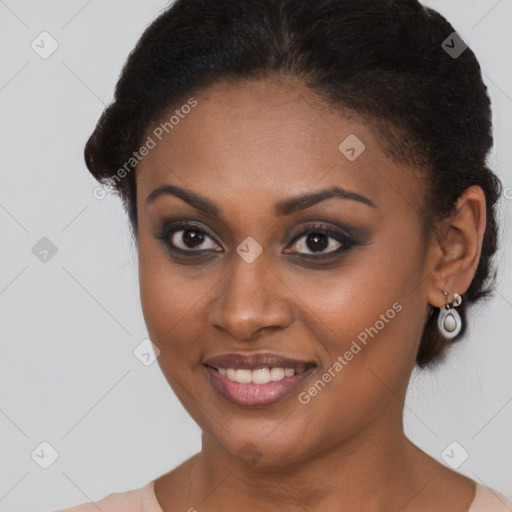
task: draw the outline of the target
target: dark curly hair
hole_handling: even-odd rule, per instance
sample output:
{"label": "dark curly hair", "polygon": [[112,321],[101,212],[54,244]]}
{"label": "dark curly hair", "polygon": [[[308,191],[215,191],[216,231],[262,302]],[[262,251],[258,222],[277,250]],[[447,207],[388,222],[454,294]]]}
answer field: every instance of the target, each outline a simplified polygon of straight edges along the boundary
{"label": "dark curly hair", "polygon": [[[350,110],[372,123],[383,137],[388,155],[398,162],[412,165],[426,177],[426,202],[420,213],[427,234],[434,234],[439,221],[453,213],[456,201],[469,186],[479,185],[485,194],[487,219],[482,251],[477,270],[458,310],[464,325],[456,340],[465,333],[465,307],[491,293],[496,275],[491,264],[498,245],[496,205],[502,190],[501,182],[487,166],[486,159],[493,143],[490,101],[478,61],[469,47],[459,55],[450,54],[445,46],[454,47],[454,27],[437,12],[413,0],[177,0],[148,26],[125,63],[115,90],[114,100],[104,111],[85,148],[85,159],[88,169],[101,184],[112,186],[121,199],[129,217],[133,236],[137,239],[136,181],[134,151],[140,148],[148,129],[168,111],[196,93],[222,81],[231,82],[277,76],[297,77],[330,106]],[[442,359],[440,354],[449,341],[442,337],[437,327],[439,309],[433,307],[426,323],[416,361],[419,367],[431,367]]]}

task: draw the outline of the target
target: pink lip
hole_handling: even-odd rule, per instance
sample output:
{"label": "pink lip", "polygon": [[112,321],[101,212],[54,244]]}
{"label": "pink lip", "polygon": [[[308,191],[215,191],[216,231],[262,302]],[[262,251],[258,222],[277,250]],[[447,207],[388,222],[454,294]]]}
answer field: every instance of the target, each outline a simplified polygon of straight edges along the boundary
{"label": "pink lip", "polygon": [[[249,356],[233,353],[209,359],[204,363],[211,383],[215,390],[228,401],[240,407],[253,408],[262,407],[273,404],[282,400],[297,390],[316,368],[316,364],[287,358],[274,354],[254,354]],[[266,384],[242,384],[232,381],[217,371],[218,367],[222,368],[255,369],[265,367],[293,368],[297,370],[305,370],[291,377],[286,377],[279,381],[273,381]]]}

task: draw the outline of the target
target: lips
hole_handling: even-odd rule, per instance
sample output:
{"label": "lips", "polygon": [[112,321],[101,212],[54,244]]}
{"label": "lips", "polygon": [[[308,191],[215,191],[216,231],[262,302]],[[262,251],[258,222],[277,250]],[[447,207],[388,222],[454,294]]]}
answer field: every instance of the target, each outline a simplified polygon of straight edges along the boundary
{"label": "lips", "polygon": [[314,366],[316,363],[287,358],[276,354],[269,353],[265,353],[246,355],[235,353],[230,353],[218,356],[206,360],[204,364],[216,369],[221,368],[230,368],[256,370],[255,369],[276,367],[283,368],[292,368],[299,371],[307,366]]}
{"label": "lips", "polygon": [[317,363],[294,359],[270,353],[265,353],[246,355],[235,353],[230,353],[208,359],[204,362],[211,384],[217,392],[233,404],[243,407],[261,407],[275,403],[285,398],[298,389],[301,385],[316,369]]}

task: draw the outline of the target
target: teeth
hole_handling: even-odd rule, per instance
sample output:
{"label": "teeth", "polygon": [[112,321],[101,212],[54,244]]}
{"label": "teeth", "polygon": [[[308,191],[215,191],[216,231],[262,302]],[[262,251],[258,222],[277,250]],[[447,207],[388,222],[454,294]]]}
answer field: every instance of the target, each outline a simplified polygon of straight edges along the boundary
{"label": "teeth", "polygon": [[270,371],[270,379],[273,381],[277,381],[282,380],[285,376],[285,370],[282,368],[272,368]]}
{"label": "teeth", "polygon": [[251,374],[251,382],[255,384],[265,384],[271,382],[270,371],[268,368],[263,368],[261,369],[257,369],[252,371]]}
{"label": "teeth", "polygon": [[270,382],[280,381],[287,377],[291,377],[298,373],[302,373],[302,371],[296,371],[292,368],[263,368],[252,370],[246,369],[218,368],[219,373],[226,376],[229,380],[244,384],[252,383],[255,384],[266,384]]}
{"label": "teeth", "polygon": [[235,378],[234,380],[240,383],[244,384],[251,383],[252,377],[252,371],[247,369],[237,369],[235,373]]}

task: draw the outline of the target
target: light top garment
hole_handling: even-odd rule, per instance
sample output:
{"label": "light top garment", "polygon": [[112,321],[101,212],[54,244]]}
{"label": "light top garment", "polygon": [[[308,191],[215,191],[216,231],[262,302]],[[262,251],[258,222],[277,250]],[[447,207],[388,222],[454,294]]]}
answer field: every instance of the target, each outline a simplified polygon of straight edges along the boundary
{"label": "light top garment", "polygon": [[[104,512],[163,512],[157,500],[154,490],[154,480],[143,487],[125,492],[111,494],[99,501],[94,503],[87,503],[74,507],[60,510],[54,512],[98,512],[98,509]],[[477,483],[475,497],[470,507],[467,512],[512,512],[512,502],[508,501],[503,495],[492,489]]]}

